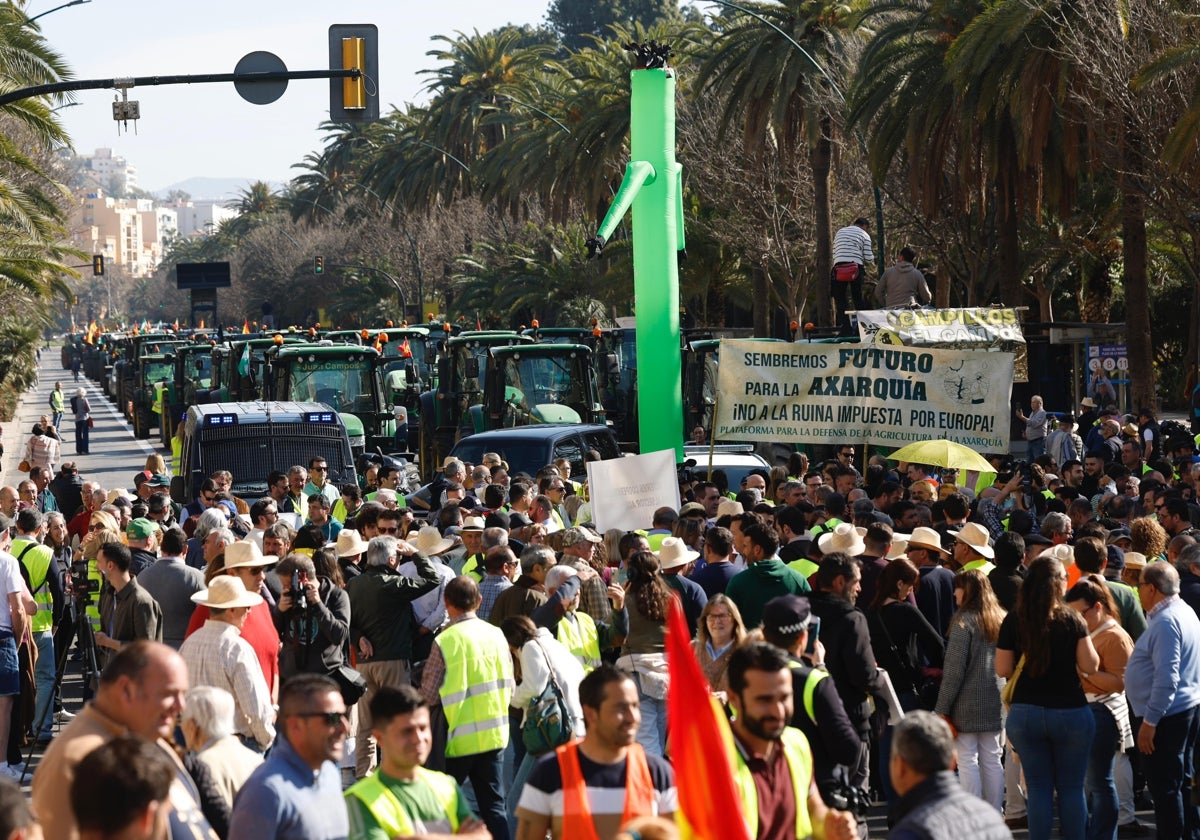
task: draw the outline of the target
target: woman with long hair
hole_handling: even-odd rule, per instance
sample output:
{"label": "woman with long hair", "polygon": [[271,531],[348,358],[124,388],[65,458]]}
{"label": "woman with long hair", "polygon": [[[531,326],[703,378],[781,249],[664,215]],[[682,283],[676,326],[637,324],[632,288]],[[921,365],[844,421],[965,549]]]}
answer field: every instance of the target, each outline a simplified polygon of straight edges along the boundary
{"label": "woman with long hair", "polygon": [[689,549],[698,552],[703,556],[704,536],[706,528],[706,520],[694,517],[685,517],[676,522],[672,530],[672,536],[683,540]]}
{"label": "woman with long hair", "polygon": [[1083,786],[1096,723],[1080,681],[1080,674],[1095,674],[1101,663],[1083,618],[1064,602],[1068,576],[1059,559],[1044,555],[1034,560],[1018,593],[1016,607],[1001,624],[994,666],[998,676],[1016,680],[1007,725],[1009,737],[1021,760],[1027,783],[1027,812],[1030,840],[1048,840],[1052,831],[1054,803],[1057,797],[1061,836],[1068,840],[1085,840],[1087,815]]}
{"label": "woman with long hair", "polygon": [[785,466],[775,466],[770,470],[767,489],[765,498],[773,504],[776,505],[786,504],[786,499],[781,497],[781,490],[788,480],[788,472]]}
{"label": "woman with long hair", "polygon": [[979,568],[957,573],[953,579],[953,591],[958,610],[951,619],[943,670],[943,677],[934,711],[949,720],[957,733],[958,775],[963,788],[1002,811],[1004,792],[1004,775],[1001,759],[1003,745],[1001,703],[994,662],[996,640],[1005,614],[994,594],[988,579]]}
{"label": "woman with long hair", "polygon": [[692,645],[712,692],[723,692],[727,690],[726,670],[733,650],[741,645],[746,639],[746,631],[736,604],[724,594],[715,594],[707,603],[701,613],[696,632]]}
{"label": "woman with long hair", "polygon": [[618,665],[633,675],[640,701],[641,718],[637,739],[645,750],[660,757],[664,756],[666,744],[666,701],[667,673],[665,651],[665,637],[668,608],[672,592],[663,577],[658,557],[650,552],[636,552],[627,561],[626,603],[629,619],[629,632]]}
{"label": "woman with long hair", "polygon": [[1135,643],[1119,623],[1119,614],[1108,584],[1099,575],[1083,576],[1066,594],[1065,602],[1083,617],[1100,660],[1098,670],[1080,675],[1087,702],[1095,721],[1095,736],[1092,742],[1084,782],[1084,788],[1088,809],[1087,837],[1091,840],[1113,837],[1117,827],[1119,803],[1114,777],[1114,761],[1117,753],[1133,746],[1133,737],[1126,697],[1124,673]]}
{"label": "woman with long hair", "polygon": [[[866,611],[871,639],[871,646],[879,665],[888,673],[902,708],[907,711],[920,708],[919,690],[925,681],[923,669],[927,666],[941,668],[944,655],[944,643],[940,635],[917,608],[907,600],[918,584],[920,575],[915,565],[905,557],[890,562],[879,576],[876,593]],[[898,797],[890,783],[889,770],[892,727],[888,726],[879,740],[879,769],[883,789],[890,806]]]}

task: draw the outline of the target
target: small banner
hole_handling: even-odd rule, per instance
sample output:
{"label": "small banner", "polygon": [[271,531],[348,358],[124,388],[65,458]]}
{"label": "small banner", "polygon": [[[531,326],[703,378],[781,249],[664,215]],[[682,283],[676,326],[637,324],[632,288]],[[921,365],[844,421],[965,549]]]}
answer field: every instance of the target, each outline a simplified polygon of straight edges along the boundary
{"label": "small banner", "polygon": [[981,452],[1008,451],[1013,360],[1011,353],[970,350],[925,349],[858,344],[785,343],[727,339],[721,341],[715,439],[729,441],[772,441],[837,445],[865,443],[896,447],[915,441],[945,438]]}
{"label": "small banner", "polygon": [[650,528],[654,511],[660,507],[680,508],[680,500],[676,469],[676,454],[674,449],[587,463],[588,488],[593,522],[601,534],[613,527],[627,531]]}
{"label": "small banner", "polygon": [[858,310],[856,314],[860,338],[863,342],[883,345],[962,349],[999,350],[1014,354],[1014,382],[1028,382],[1028,363],[1027,348],[1018,313],[1014,308],[974,307],[970,308],[899,310]]}

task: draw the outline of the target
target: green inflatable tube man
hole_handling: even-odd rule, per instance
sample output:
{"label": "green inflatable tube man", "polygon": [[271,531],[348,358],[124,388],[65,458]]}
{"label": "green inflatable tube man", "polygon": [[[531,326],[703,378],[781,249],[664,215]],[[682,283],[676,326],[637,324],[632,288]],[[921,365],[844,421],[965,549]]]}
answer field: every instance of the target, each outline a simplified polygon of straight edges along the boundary
{"label": "green inflatable tube man", "polygon": [[683,431],[678,274],[678,254],[685,246],[682,195],[682,166],[675,160],[675,74],[667,64],[672,48],[652,41],[646,44],[628,44],[625,48],[637,56],[631,76],[631,157],[619,190],[595,238],[587,241],[590,257],[597,256],[628,210],[633,209],[633,235],[636,330],[640,451],[647,452],[675,449],[678,462],[683,460]]}

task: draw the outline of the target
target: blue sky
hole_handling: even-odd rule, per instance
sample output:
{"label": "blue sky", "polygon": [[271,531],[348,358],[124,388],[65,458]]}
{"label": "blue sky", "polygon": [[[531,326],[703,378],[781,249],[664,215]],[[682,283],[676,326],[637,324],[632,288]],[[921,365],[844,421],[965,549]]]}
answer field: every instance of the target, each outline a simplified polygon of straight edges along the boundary
{"label": "blue sky", "polygon": [[[189,3],[142,0],[95,0],[50,14],[38,21],[51,44],[66,56],[77,79],[231,72],[241,56],[260,49],[277,54],[291,71],[327,68],[327,29],[332,23],[375,23],[380,31],[380,86],[382,107],[420,99],[423,82],[417,71],[434,64],[424,53],[436,47],[433,35],[489,30],[506,23],[535,23],[543,19],[548,0],[414,0],[323,2],[312,0],[216,0]],[[128,97],[140,101],[142,120],[120,136],[112,115],[113,90],[84,91],[75,95],[80,103],[61,112],[78,152],[85,154],[106,145],[138,166],[141,187],[154,191],[191,177],[234,177],[282,182],[291,177],[289,167],[322,144],[317,128],[328,111],[328,81],[291,81],[284,96],[274,104],[258,107],[242,100],[230,84],[134,88]],[[26,10],[32,17],[66,0],[32,0]]]}

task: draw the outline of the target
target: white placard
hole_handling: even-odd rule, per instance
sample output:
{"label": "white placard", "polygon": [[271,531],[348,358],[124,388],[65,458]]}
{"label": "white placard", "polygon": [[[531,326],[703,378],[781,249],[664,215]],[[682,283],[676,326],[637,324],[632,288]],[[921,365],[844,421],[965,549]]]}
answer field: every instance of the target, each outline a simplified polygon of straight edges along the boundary
{"label": "white placard", "polygon": [[593,522],[601,534],[612,527],[624,530],[649,529],[654,511],[660,507],[680,508],[680,500],[676,469],[676,454],[673,449],[589,463],[587,463],[588,489]]}

